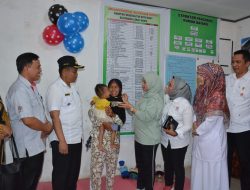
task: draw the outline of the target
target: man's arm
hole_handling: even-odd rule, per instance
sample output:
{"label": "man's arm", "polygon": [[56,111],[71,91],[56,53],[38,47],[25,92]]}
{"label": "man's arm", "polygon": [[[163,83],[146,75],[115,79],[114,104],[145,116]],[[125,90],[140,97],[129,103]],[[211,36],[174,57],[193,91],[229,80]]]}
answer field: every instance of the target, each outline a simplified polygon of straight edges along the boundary
{"label": "man's arm", "polygon": [[38,119],[34,117],[26,117],[21,119],[24,124],[30,128],[35,130],[44,132],[49,133],[51,132],[53,128],[52,127],[52,126],[48,121],[44,123],[42,122]]}
{"label": "man's arm", "polygon": [[62,154],[68,154],[68,146],[66,141],[65,138],[62,128],[61,122],[59,117],[60,113],[60,111],[58,110],[53,110],[55,111],[51,111],[50,113],[51,119],[52,117],[53,127],[54,129],[56,134],[59,141],[59,152]]}

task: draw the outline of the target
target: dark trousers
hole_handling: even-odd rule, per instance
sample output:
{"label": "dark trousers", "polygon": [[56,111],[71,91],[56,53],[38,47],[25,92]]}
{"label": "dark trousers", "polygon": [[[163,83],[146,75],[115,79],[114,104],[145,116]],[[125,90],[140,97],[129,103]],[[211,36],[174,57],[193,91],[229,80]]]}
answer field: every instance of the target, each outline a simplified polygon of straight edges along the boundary
{"label": "dark trousers", "polygon": [[135,149],[136,165],[138,169],[138,173],[137,186],[138,189],[153,190],[154,183],[155,167],[155,158],[158,145],[143,145],[135,141]]}
{"label": "dark trousers", "polygon": [[171,149],[171,148],[170,141],[166,149],[162,144],[161,147],[164,163],[165,181],[165,185],[168,186],[169,186],[173,185],[174,181],[174,174],[175,176],[175,190],[183,190],[184,186],[185,177],[185,173],[184,162],[185,156],[187,149],[188,146],[181,148],[175,149]]}
{"label": "dark trousers", "polygon": [[235,133],[227,133],[228,149],[228,164],[229,182],[230,185],[231,173],[232,175],[232,161],[234,146],[236,149],[236,151],[239,157],[240,169],[240,176],[241,190],[250,190],[250,131],[245,131],[247,132]]}
{"label": "dark trousers", "polygon": [[20,173],[16,173],[18,174],[3,174],[5,175],[0,174],[0,190],[18,190],[20,186],[19,185]]}
{"label": "dark trousers", "polygon": [[57,141],[53,141],[52,143],[51,141],[52,153],[52,162],[53,166],[52,177],[52,182],[53,190],[76,190],[77,186],[77,182],[79,175],[81,161],[82,143],[73,144],[69,144],[68,147],[68,154],[64,155],[59,152],[59,142]]}
{"label": "dark trousers", "polygon": [[36,155],[24,158],[22,162],[21,167],[20,176],[21,174],[20,181],[20,188],[17,189],[24,190],[36,190],[40,177],[42,172],[44,157],[44,152],[43,152]]}

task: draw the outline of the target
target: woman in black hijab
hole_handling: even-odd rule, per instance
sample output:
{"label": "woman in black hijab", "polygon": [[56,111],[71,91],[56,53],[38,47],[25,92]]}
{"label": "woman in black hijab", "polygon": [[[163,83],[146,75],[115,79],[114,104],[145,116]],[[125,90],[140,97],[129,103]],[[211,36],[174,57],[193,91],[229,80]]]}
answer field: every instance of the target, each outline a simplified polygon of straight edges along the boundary
{"label": "woman in black hijab", "polygon": [[[109,115],[107,112],[112,112],[114,122],[112,123],[103,122],[101,123],[107,131],[104,133],[103,144],[106,151],[101,151],[97,146],[99,143],[98,135],[100,130],[98,130],[100,123],[95,118],[93,113],[93,109],[89,109],[89,116],[91,121],[93,125],[93,129],[90,137],[87,143],[87,148],[91,147],[91,153],[90,176],[90,183],[91,189],[100,189],[101,183],[101,178],[103,170],[103,166],[106,165],[106,189],[113,189],[114,182],[114,178],[117,168],[117,164],[120,146],[117,146],[117,148],[113,148],[110,146],[111,136],[110,130],[115,131],[120,131],[119,129],[124,123],[126,119],[125,111],[123,108],[119,108],[118,105],[123,102],[122,99],[122,84],[120,80],[116,79],[111,79],[108,85],[110,92],[110,98],[108,99],[110,102],[110,106],[106,110],[106,114]],[[120,137],[118,132],[115,138],[115,143],[119,145]]]}
{"label": "woman in black hijab", "polygon": [[123,124],[124,124],[126,120],[126,116],[125,109],[123,108],[118,107],[118,104],[121,102],[123,102],[122,97],[122,82],[118,79],[111,79],[108,84],[108,85],[110,92],[110,98],[107,99],[111,102],[111,107],[113,112],[118,115],[121,120],[122,120]]}
{"label": "woman in black hijab", "polygon": [[[122,97],[122,82],[118,79],[111,79],[108,84],[108,87],[110,91],[110,96],[108,99],[111,103],[111,108],[113,113],[118,115],[121,120],[122,120],[123,124],[124,124],[126,120],[126,116],[125,109],[123,108],[118,107],[119,103],[123,102]],[[88,151],[89,147],[90,149],[91,143],[91,136],[90,136],[87,141],[85,145]],[[112,126],[112,130],[119,131],[121,126],[113,125]],[[111,131],[111,128],[110,129]]]}

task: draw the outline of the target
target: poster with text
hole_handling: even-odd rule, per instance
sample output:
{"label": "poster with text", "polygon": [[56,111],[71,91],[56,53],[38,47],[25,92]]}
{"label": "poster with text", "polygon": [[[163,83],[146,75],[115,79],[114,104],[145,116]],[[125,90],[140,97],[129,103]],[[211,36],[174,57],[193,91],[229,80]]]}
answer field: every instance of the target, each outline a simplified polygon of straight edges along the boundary
{"label": "poster with text", "polygon": [[[159,74],[159,67],[160,55],[159,51],[160,43],[160,14],[158,14],[151,12],[108,6],[104,6],[104,32],[103,55],[103,83],[107,84],[110,79],[117,78],[121,80],[123,85],[123,92],[127,93],[130,101],[133,105],[141,98],[142,94],[141,82],[143,74],[149,71],[153,71]],[[121,129],[121,134],[133,134],[132,117],[127,114],[126,124]]]}
{"label": "poster with text", "polygon": [[217,18],[203,15],[175,10],[171,10],[170,23],[170,51],[173,52],[192,54],[202,55],[207,56],[216,56],[217,44]]}

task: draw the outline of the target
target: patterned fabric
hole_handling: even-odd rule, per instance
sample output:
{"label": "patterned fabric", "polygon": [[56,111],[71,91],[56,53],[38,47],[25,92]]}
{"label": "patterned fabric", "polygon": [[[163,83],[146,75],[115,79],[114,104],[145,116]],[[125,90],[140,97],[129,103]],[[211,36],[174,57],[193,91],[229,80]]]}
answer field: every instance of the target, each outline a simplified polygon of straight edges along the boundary
{"label": "patterned fabric", "polygon": [[[98,139],[97,135],[92,137],[91,146],[91,150],[90,179],[91,190],[101,190],[101,182],[102,172],[105,165],[106,169],[106,188],[107,190],[111,190],[113,189],[114,179],[115,176],[117,163],[119,151],[118,149],[111,149],[110,146],[110,141],[106,141],[106,144],[103,146],[106,148],[106,152],[102,151],[99,150],[98,145]],[[109,133],[106,130],[105,134]]]}
{"label": "patterned fabric", "polygon": [[[103,143],[102,143],[105,149],[105,152],[100,150],[99,150],[98,146],[99,142],[98,138],[99,132],[99,126],[101,125],[102,121],[99,120],[94,113],[94,106],[92,106],[88,112],[90,120],[91,120],[93,128],[91,132],[91,154],[90,175],[90,189],[93,190],[101,190],[101,180],[103,168],[105,165],[106,169],[106,190],[112,190],[113,188],[115,172],[116,172],[117,162],[119,151],[119,149],[112,149],[111,146],[111,136],[112,132],[108,131],[105,131],[103,139]],[[113,123],[115,123],[118,125],[122,126],[124,124],[123,123],[117,114],[113,119]],[[116,135],[115,143],[117,144],[119,141],[119,135]]]}
{"label": "patterned fabric", "polygon": [[[10,121],[7,113],[5,108],[1,97],[0,98],[0,124],[6,125],[10,126]],[[4,139],[3,139],[1,140],[0,141],[0,166],[3,163],[7,164],[6,163],[6,157],[5,150]],[[3,127],[5,126],[0,125],[0,135],[6,134],[4,132],[4,131]]]}
{"label": "patterned fabric", "polygon": [[219,65],[211,63],[208,63],[200,65],[197,68],[197,74],[204,78],[204,85],[197,86],[196,93],[194,100],[194,109],[196,117],[197,125],[198,126],[204,121],[207,116],[218,115],[223,115],[226,120],[224,121],[227,121],[229,116],[229,112],[226,99],[225,84],[225,78],[223,69]]}
{"label": "patterned fabric", "polygon": [[1,97],[0,98],[0,124],[6,124],[10,125],[10,123],[9,118],[3,103]]}

